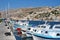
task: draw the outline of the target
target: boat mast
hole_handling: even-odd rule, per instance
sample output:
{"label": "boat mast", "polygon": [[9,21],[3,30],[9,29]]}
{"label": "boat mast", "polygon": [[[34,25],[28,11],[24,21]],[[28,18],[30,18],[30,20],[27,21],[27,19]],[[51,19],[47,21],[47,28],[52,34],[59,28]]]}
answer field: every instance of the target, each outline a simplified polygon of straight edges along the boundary
{"label": "boat mast", "polygon": [[7,12],[6,10],[7,14],[6,12],[6,18],[9,18],[10,17],[9,10],[9,4],[8,2]]}
{"label": "boat mast", "polygon": [[47,24],[47,20],[46,19],[45,24]]}

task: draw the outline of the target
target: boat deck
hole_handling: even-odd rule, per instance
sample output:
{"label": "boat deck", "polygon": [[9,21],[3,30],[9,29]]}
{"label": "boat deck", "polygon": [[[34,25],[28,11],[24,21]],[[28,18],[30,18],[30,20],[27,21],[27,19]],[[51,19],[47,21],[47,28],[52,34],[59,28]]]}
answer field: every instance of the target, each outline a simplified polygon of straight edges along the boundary
{"label": "boat deck", "polygon": [[[9,28],[8,30],[4,23],[0,23],[0,40],[16,40],[13,34]],[[11,35],[7,36],[6,37],[5,33],[8,32],[10,31]]]}

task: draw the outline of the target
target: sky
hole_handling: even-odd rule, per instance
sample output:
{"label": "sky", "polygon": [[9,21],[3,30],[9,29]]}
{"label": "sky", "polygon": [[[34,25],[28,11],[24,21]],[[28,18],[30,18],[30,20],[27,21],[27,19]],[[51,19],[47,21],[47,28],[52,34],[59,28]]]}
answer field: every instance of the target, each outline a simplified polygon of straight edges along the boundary
{"label": "sky", "polygon": [[[10,9],[15,8],[26,8],[29,7],[27,8],[32,7],[36,7],[47,6],[51,6],[55,7],[56,6],[60,6],[60,0],[0,0],[0,10],[4,10],[8,8]],[[8,4],[9,4],[9,5],[8,6]]]}

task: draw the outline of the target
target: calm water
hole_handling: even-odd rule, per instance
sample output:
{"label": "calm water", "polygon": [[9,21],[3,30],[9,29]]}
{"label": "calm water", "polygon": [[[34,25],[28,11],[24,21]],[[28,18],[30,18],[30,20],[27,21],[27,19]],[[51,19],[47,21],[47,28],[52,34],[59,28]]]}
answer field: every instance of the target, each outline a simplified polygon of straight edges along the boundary
{"label": "calm water", "polygon": [[31,38],[29,38],[25,37],[27,38],[22,38],[19,36],[17,36],[15,35],[16,40],[33,40],[33,38],[29,37]]}
{"label": "calm water", "polygon": [[[28,21],[29,23],[29,25],[36,26],[40,24],[44,24],[46,22],[44,21]],[[54,22],[56,21],[49,22],[48,20],[47,24],[53,25],[56,24],[60,24],[60,22]],[[23,20],[22,22],[24,22]],[[14,22],[14,21],[13,20],[13,22]]]}
{"label": "calm water", "polygon": [[[16,39],[17,40],[33,40],[33,38],[23,38],[16,36],[15,35]],[[43,39],[44,40],[60,40],[60,39],[47,39],[41,38],[41,40]]]}

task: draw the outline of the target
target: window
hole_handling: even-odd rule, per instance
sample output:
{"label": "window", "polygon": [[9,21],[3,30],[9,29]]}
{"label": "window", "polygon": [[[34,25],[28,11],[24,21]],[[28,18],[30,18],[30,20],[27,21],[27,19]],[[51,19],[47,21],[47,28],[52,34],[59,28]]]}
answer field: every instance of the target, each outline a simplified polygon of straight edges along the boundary
{"label": "window", "polygon": [[60,26],[59,26],[54,27],[60,29]]}
{"label": "window", "polygon": [[39,25],[38,27],[40,27]]}
{"label": "window", "polygon": [[41,26],[41,28],[46,28],[46,26]]}
{"label": "window", "polygon": [[34,29],[32,30],[36,32],[38,30]]}
{"label": "window", "polygon": [[25,26],[26,26],[26,24],[22,24]]}
{"label": "window", "polygon": [[25,25],[26,25],[26,24],[25,23]]}
{"label": "window", "polygon": [[31,28],[28,28],[28,30],[31,30]]}

